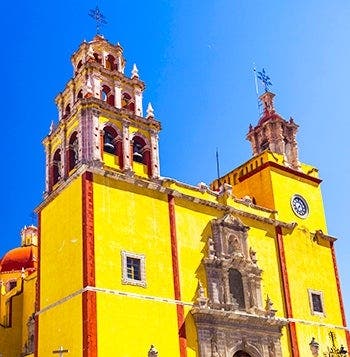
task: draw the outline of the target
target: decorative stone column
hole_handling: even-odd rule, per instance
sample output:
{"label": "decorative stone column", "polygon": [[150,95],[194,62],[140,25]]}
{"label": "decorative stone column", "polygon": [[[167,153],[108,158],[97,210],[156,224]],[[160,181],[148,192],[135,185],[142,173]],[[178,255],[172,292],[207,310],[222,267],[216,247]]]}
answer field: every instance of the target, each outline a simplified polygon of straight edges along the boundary
{"label": "decorative stone column", "polygon": [[151,158],[151,162],[152,168],[151,170],[152,174],[152,178],[158,178],[160,174],[159,159],[158,139],[158,133],[154,131],[151,132],[150,140],[151,152],[150,150]]}
{"label": "decorative stone column", "polygon": [[120,83],[118,81],[115,85],[115,107],[119,109],[122,107],[121,101],[122,97],[122,88]]}
{"label": "decorative stone column", "polygon": [[122,137],[123,143],[123,157],[124,171],[129,172],[131,171],[131,161],[130,157],[131,151],[130,141],[129,134],[129,123],[125,121],[123,121]]}
{"label": "decorative stone column", "polygon": [[138,89],[137,86],[134,90],[135,104],[135,114],[138,116],[143,116],[142,99],[142,92],[139,87]]}

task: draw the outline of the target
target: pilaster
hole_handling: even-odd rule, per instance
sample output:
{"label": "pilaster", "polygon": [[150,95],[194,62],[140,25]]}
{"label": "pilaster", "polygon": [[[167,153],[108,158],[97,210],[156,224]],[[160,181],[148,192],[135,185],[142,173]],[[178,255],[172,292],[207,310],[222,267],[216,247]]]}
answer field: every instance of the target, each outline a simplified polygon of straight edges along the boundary
{"label": "pilaster", "polygon": [[158,133],[152,130],[150,139],[151,137],[150,143],[151,149],[150,153],[151,155],[152,175],[153,178],[158,178],[160,174],[159,161],[159,157],[158,138]]}
{"label": "pilaster", "polygon": [[125,121],[124,120],[122,124],[123,126],[122,130],[123,150],[123,156],[124,170],[126,171],[130,171],[131,169],[131,158],[130,160],[131,149],[129,133],[129,123]]}
{"label": "pilaster", "polygon": [[118,81],[115,85],[115,107],[119,109],[122,107],[121,101],[122,97],[122,87],[120,83]]}

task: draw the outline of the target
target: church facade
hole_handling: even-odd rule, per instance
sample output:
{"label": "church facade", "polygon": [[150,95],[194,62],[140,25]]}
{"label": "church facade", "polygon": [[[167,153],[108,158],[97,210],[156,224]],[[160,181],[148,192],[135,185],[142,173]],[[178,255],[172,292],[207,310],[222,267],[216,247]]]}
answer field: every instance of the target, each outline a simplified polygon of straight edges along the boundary
{"label": "church facade", "polygon": [[[298,127],[292,119],[286,120],[275,111],[273,92],[266,91],[260,98],[264,110],[256,126],[250,126],[247,137],[252,146],[252,158],[208,186],[203,183],[193,186],[160,176],[158,138],[161,127],[150,103],[144,115],[142,97],[145,87],[135,65],[129,78],[124,72],[126,63],[122,48],[97,35],[92,41],[83,43],[71,57],[75,75],[56,98],[59,120],[43,141],[46,155],[46,187],[43,201],[36,209],[38,216],[38,265],[27,274],[19,262],[9,273],[17,275],[18,283],[0,296],[0,352],[3,357],[28,356],[107,356],[226,357],[345,356],[350,342],[346,324],[334,249],[335,238],[328,235],[317,168],[299,161],[296,135]],[[21,339],[15,326],[4,322],[11,309],[12,314],[36,327],[22,330]],[[25,287],[16,295],[21,296],[19,304],[5,303],[14,299],[6,295],[21,284]],[[23,310],[24,301],[32,301],[31,309]]]}

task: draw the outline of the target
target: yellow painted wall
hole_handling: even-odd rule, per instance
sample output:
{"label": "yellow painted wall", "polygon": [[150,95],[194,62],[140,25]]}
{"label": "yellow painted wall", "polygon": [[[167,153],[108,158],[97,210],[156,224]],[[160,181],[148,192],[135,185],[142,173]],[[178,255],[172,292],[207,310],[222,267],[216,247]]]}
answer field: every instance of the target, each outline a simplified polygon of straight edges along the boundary
{"label": "yellow painted wall", "polygon": [[[202,259],[207,256],[207,246],[208,238],[211,237],[211,220],[221,215],[220,211],[178,198],[175,202],[176,229],[177,235],[180,285],[182,300],[188,302],[194,302],[197,297],[198,282],[200,282],[206,290],[207,287],[206,274],[202,263]],[[194,357],[198,355],[198,351],[197,334],[192,316],[190,312],[190,307],[186,307],[185,312],[187,347],[188,357]]]}
{"label": "yellow painted wall", "polygon": [[[325,234],[327,229],[325,219],[322,197],[321,190],[319,185],[309,180],[295,176],[290,173],[276,169],[271,169],[271,184],[273,188],[273,192],[275,208],[278,209],[278,218],[287,222],[297,222],[299,226],[306,226],[311,231],[321,229]],[[293,213],[291,206],[291,199],[294,194],[299,194],[305,198],[308,204],[310,213],[307,218],[304,219],[300,218]]]}
{"label": "yellow painted wall", "polygon": [[52,351],[57,350],[62,346],[65,349],[69,349],[69,356],[76,357],[82,357],[82,301],[81,294],[39,315],[39,357],[49,356],[53,355]]}
{"label": "yellow painted wall", "polygon": [[82,312],[80,296],[61,304],[61,299],[82,288],[82,184],[80,176],[68,186],[62,190],[58,196],[44,206],[41,211],[41,248],[40,265],[41,269],[40,278],[40,310],[59,301],[59,305],[39,315],[39,356],[46,356],[51,355],[53,350],[61,346],[72,348],[71,356],[81,356]]}
{"label": "yellow painted wall", "polygon": [[4,327],[0,325],[0,353],[2,353],[3,357],[18,357],[22,351],[22,318],[23,298],[23,294],[19,294],[12,298],[12,322],[11,327]]}
{"label": "yellow painted wall", "polygon": [[24,346],[28,339],[28,328],[27,324],[31,315],[35,312],[36,285],[37,273],[35,272],[29,276],[24,279],[23,294],[22,320],[22,346]]}
{"label": "yellow painted wall", "polygon": [[[167,195],[150,191],[125,183],[119,182],[103,177],[94,175],[95,239],[96,284],[98,287],[161,298],[174,299],[174,290],[173,285]],[[107,355],[107,351],[123,356],[144,355],[152,344],[167,351],[168,356],[178,356],[178,347],[176,305],[159,302],[122,297],[98,292],[97,304],[98,318],[98,343],[101,355]],[[146,265],[146,287],[122,284],[122,261],[121,250],[145,255]],[[115,343],[106,344],[106,341],[115,341]],[[137,335],[137,343],[134,342]]]}
{"label": "yellow painted wall", "polygon": [[272,189],[270,173],[268,169],[265,169],[260,171],[254,175],[247,178],[233,187],[233,194],[235,197],[242,198],[247,195],[255,199],[257,205],[268,208],[274,209],[274,193]]}

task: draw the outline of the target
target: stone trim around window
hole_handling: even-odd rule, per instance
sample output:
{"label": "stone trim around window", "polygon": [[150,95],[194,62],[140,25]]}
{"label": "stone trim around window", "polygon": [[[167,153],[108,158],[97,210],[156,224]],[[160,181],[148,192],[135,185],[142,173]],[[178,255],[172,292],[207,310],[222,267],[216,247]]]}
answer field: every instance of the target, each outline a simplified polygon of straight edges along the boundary
{"label": "stone trim around window", "polygon": [[[144,287],[145,288],[147,286],[146,281],[145,260],[145,255],[143,254],[139,254],[122,250],[121,252],[122,264],[122,284],[124,284]],[[127,264],[128,258],[130,258],[135,259],[140,261],[140,279],[134,279],[129,277],[128,274]]]}
{"label": "stone trim around window", "polygon": [[[311,313],[312,315],[325,316],[325,308],[324,303],[323,292],[321,291],[317,291],[312,289],[308,289],[309,300]],[[315,306],[314,301],[315,298],[318,299],[318,300],[321,305],[320,307]]]}

